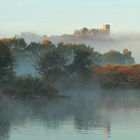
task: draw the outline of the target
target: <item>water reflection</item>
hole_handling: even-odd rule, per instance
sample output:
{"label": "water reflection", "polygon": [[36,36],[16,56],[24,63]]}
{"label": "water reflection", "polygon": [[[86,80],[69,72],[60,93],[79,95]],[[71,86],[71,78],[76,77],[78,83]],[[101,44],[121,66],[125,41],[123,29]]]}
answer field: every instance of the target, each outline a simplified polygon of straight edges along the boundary
{"label": "water reflection", "polygon": [[[37,100],[16,100],[7,99],[7,98],[0,99],[0,140],[14,140],[19,139],[19,134],[23,137],[22,140],[29,138],[31,139],[36,136],[40,136],[45,139],[49,136],[53,136],[56,134],[59,136],[64,133],[73,135],[78,134],[83,134],[91,138],[90,134],[94,134],[99,138],[101,134],[105,136],[101,139],[105,139],[108,137],[115,139],[112,135],[112,131],[127,130],[132,133],[131,129],[138,131],[140,130],[140,121],[139,117],[140,113],[140,100],[139,91],[125,91],[121,90],[119,91],[97,91],[91,92],[89,91],[84,94],[80,93],[76,94],[72,97],[67,99],[61,99],[49,101],[45,99]],[[66,136],[62,139],[67,139],[67,134]]]}

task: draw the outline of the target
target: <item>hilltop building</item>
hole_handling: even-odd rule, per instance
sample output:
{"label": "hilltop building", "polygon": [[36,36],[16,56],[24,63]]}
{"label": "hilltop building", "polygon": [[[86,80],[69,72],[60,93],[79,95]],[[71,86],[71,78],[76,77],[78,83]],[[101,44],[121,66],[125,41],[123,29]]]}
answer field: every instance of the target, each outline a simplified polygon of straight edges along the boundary
{"label": "hilltop building", "polygon": [[103,24],[101,30],[106,32],[109,33],[110,33],[110,25],[108,24]]}
{"label": "hilltop building", "polygon": [[99,29],[94,29],[96,28],[91,29],[85,28],[84,26],[84,28],[79,30],[75,30],[74,35],[75,36],[79,37],[84,36],[99,36],[106,35],[110,35],[110,25],[108,24],[103,24],[101,28]]}

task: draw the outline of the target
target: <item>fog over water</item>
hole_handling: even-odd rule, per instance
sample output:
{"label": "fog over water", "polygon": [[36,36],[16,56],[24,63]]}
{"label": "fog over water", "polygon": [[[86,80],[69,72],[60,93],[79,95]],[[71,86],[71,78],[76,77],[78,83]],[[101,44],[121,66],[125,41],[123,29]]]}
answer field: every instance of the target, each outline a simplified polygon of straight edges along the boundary
{"label": "fog over water", "polygon": [[140,140],[140,24],[140,0],[0,0],[0,140]]}
{"label": "fog over water", "polygon": [[[140,90],[131,89],[127,90],[104,90],[99,87],[95,90],[89,83],[85,83],[85,84],[78,88],[72,87],[71,88],[61,87],[58,85],[56,86],[60,94],[70,97],[63,99],[53,99],[55,100],[41,99],[29,100],[13,99],[6,97],[0,97],[0,140],[42,140],[46,139],[53,140],[59,140],[57,139],[66,140],[72,140],[70,139],[79,140],[86,140],[84,139],[93,140],[91,139],[100,140],[133,140],[131,139],[139,140],[140,136],[140,118],[139,120],[140,112]],[[110,50],[115,50],[122,51],[126,48],[132,51],[132,55],[135,59],[136,63],[140,63],[139,49],[140,42],[139,37],[135,37],[112,35],[112,38],[105,40],[100,41],[100,40],[95,41],[93,40],[77,39],[79,40],[71,39],[58,38],[60,42],[83,43],[90,45],[96,49],[94,50],[99,52],[104,53]],[[17,75],[29,74],[36,75],[36,72],[34,66],[36,58],[26,52],[26,54],[21,53],[16,55],[16,61],[17,65],[16,69]],[[58,40],[55,39],[51,40],[54,43],[58,43]],[[87,84],[90,86],[84,86]]]}
{"label": "fog over water", "polygon": [[72,98],[64,99],[59,99],[48,101],[47,99],[29,100],[20,100],[18,99],[14,100],[10,100],[6,97],[1,98],[0,107],[0,140],[21,140],[32,139],[36,140],[41,139],[41,140],[46,139],[53,140],[62,139],[60,140],[71,139],[84,140],[85,138],[90,140],[92,139],[101,140],[99,139],[106,140],[110,139],[113,140],[122,140],[126,139],[130,140],[132,139],[139,140],[140,134],[139,135],[140,126],[140,122],[139,118],[140,112],[140,96],[138,90],[118,90],[116,91],[90,90],[81,89],[76,91],[67,91],[63,92],[64,95],[68,95],[73,92]]}

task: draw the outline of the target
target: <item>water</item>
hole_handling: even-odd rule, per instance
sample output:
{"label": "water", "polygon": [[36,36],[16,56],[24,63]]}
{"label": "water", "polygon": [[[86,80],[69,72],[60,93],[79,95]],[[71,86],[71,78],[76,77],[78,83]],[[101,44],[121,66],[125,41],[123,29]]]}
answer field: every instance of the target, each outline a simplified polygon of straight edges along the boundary
{"label": "water", "polygon": [[[86,140],[84,139],[91,140],[93,139],[98,140],[133,140],[131,139],[140,140],[140,97],[139,95],[140,91],[136,90],[126,91],[127,90],[111,91],[95,91],[91,90],[84,92],[86,91],[73,91],[73,97],[66,99],[58,99],[49,101],[45,99],[31,100],[25,100],[2,98],[0,102],[0,140],[63,140]],[[69,92],[66,94],[70,94],[70,90]]]}

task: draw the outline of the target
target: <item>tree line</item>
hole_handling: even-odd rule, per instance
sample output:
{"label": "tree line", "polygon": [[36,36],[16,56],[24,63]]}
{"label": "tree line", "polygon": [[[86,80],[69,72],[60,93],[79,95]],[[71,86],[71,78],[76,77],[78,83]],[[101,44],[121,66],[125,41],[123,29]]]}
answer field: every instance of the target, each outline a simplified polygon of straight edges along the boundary
{"label": "tree line", "polygon": [[[118,70],[118,66],[119,67],[125,71],[130,66],[135,64],[134,57],[133,59],[132,54],[128,49],[124,49],[122,54],[120,51],[111,50],[103,54],[99,53],[100,52],[95,51],[93,47],[82,44],[60,43],[57,45],[55,45],[47,39],[37,43],[36,42],[32,42],[29,44],[26,43],[24,39],[20,38],[13,38],[9,39],[5,38],[6,39],[0,39],[0,78],[5,80],[8,76],[9,77],[15,76],[14,67],[16,66],[15,63],[16,55],[14,54],[20,54],[20,53],[24,54],[28,52],[28,55],[34,55],[36,58],[35,67],[37,71],[41,76],[43,80],[46,80],[49,84],[59,80],[60,79],[73,79],[71,78],[80,79],[98,79],[98,83],[99,82],[103,85],[107,86],[106,82],[107,83],[111,82],[113,83],[112,79],[116,77],[114,73],[114,71],[118,74],[117,77],[125,77],[125,72],[123,75],[122,71]],[[109,69],[104,68],[105,64],[110,64],[112,67]],[[120,66],[127,65],[127,67],[122,67]],[[134,71],[140,68],[136,68],[133,72],[136,72]],[[122,81],[126,79],[120,78]],[[112,85],[117,87],[117,84]],[[134,77],[131,79],[135,80]],[[111,69],[113,69],[112,72],[110,69]],[[113,67],[115,65],[117,67]],[[138,67],[140,66],[136,66],[134,67]],[[126,73],[128,73],[127,70]],[[107,84],[110,85],[112,84]]]}

